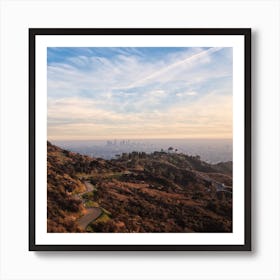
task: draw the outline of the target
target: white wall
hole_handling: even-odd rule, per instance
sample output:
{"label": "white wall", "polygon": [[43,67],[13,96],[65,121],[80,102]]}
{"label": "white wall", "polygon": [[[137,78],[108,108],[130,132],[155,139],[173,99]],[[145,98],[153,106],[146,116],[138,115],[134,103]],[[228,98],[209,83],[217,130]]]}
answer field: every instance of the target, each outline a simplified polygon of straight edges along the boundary
{"label": "white wall", "polygon": [[[279,173],[279,50],[280,2],[267,0],[219,1],[126,1],[122,2],[112,1],[17,1],[2,0],[0,4],[1,66],[1,151],[0,228],[1,232],[0,257],[0,279],[152,279],[280,279],[280,264]],[[92,28],[105,27],[182,27],[186,28],[197,27],[251,27],[253,31],[252,65],[253,79],[252,107],[253,111],[252,157],[253,171],[253,252],[130,252],[28,252],[28,31],[28,27],[88,27]]]}

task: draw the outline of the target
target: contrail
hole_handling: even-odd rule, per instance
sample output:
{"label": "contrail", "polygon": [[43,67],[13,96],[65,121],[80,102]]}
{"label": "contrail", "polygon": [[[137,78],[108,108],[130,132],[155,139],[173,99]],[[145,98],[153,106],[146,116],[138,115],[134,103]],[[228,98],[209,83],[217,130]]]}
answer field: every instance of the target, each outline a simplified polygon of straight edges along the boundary
{"label": "contrail", "polygon": [[127,89],[130,88],[141,85],[143,83],[148,80],[150,80],[163,74],[164,73],[169,71],[179,66],[190,63],[194,60],[201,58],[209,54],[215,53],[216,52],[222,49],[222,47],[214,47],[193,55],[184,59],[171,64],[160,70],[155,72],[144,78],[133,83],[126,87]]}

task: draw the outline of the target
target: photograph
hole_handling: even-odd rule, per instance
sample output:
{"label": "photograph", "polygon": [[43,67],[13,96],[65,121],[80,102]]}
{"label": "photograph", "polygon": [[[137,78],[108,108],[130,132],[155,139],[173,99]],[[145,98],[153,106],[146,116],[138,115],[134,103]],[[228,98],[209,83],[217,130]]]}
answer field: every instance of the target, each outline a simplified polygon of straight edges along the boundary
{"label": "photograph", "polygon": [[[79,30],[59,29],[30,29],[30,72],[34,86],[30,88],[31,157],[35,172],[31,174],[30,204],[31,230],[31,241],[36,249],[36,237],[42,232],[47,241],[37,245],[80,245],[84,246],[129,245],[168,246],[179,245],[205,248],[209,245],[218,246],[236,245],[236,249],[249,249],[248,231],[250,224],[248,213],[250,209],[249,187],[250,163],[248,147],[246,156],[245,144],[250,145],[250,126],[245,132],[245,122],[250,125],[245,109],[250,110],[248,85],[250,76],[245,54],[245,35],[249,37],[249,30],[228,30],[231,39],[227,42],[227,30],[167,30],[165,35],[163,30],[113,30],[83,29]],[[240,235],[231,243],[217,240],[229,240],[229,235]],[[244,209],[238,204],[247,202]],[[179,241],[172,241],[179,233]],[[174,43],[170,38],[174,34]],[[159,243],[153,241],[159,237]]]}
{"label": "photograph", "polygon": [[232,48],[154,48],[48,48],[48,129],[47,158],[48,174],[47,181],[48,232],[232,232]]}

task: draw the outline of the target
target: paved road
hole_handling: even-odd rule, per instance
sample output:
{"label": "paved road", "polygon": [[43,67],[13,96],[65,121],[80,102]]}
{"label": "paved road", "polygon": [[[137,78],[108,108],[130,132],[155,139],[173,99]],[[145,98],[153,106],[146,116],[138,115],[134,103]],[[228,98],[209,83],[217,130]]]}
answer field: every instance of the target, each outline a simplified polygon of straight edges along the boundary
{"label": "paved road", "polygon": [[87,189],[87,191],[85,192],[89,192],[94,190],[94,187],[89,181],[85,181],[84,183]]}
{"label": "paved road", "polygon": [[[88,224],[93,221],[97,219],[103,213],[101,209],[97,207],[92,207],[90,208],[86,208],[86,214],[78,219],[76,223],[80,226],[79,227],[85,230]],[[84,183],[86,187],[86,191],[78,194],[79,195],[75,195],[79,198],[82,199],[83,203],[85,203],[85,199],[82,198],[82,195],[88,192],[90,192],[94,190],[94,186],[88,181],[85,181]]]}
{"label": "paved road", "polygon": [[74,195],[75,198],[77,199],[81,199],[83,202],[84,203],[85,201],[82,197],[83,194],[90,192],[94,190],[94,186],[88,181],[84,181],[84,185],[86,186],[86,191],[82,192],[79,193]]}
{"label": "paved road", "polygon": [[223,192],[232,193],[232,192],[228,186],[226,186],[223,184],[212,179],[207,175],[204,173],[198,172],[198,173],[202,179],[203,179],[209,183],[210,183],[216,188],[216,192]]}
{"label": "paved road", "polygon": [[93,221],[97,219],[102,213],[102,210],[99,208],[94,207],[92,208],[87,208],[87,213],[83,216],[77,220],[77,225],[78,223],[79,227],[85,230],[88,224]]}

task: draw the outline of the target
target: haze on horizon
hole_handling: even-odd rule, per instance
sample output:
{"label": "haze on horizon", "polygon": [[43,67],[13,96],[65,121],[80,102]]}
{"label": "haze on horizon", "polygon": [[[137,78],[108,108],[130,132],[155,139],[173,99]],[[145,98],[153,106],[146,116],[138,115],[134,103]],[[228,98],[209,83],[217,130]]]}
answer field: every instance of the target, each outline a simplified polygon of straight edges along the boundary
{"label": "haze on horizon", "polygon": [[73,48],[58,48],[50,47],[48,53],[48,140],[92,140],[117,139],[232,139],[232,48],[201,47],[177,48]]}

